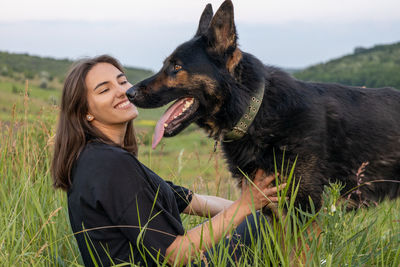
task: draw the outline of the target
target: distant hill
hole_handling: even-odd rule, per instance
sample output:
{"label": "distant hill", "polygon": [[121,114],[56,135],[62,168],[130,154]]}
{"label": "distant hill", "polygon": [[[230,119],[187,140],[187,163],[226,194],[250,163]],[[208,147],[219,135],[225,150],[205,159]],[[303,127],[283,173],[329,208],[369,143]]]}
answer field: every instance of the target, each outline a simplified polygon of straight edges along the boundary
{"label": "distant hill", "polygon": [[[45,87],[44,82],[48,81],[50,84],[54,79],[58,80],[58,84],[62,84],[63,81],[67,72],[73,63],[73,61],[66,59],[57,59],[46,57],[32,56],[28,54],[17,54],[5,52],[0,52],[0,76],[9,77],[18,80],[28,79],[31,80],[38,80],[42,87]],[[126,74],[131,83],[133,83],[151,75],[153,71],[137,68],[125,67]]]}
{"label": "distant hill", "polygon": [[400,42],[395,44],[385,45],[379,45],[369,48],[358,47],[354,49],[354,53],[349,55],[307,68],[293,74],[296,78],[307,81],[332,82],[355,86],[378,87],[383,87],[388,86],[400,89]]}
{"label": "distant hill", "polygon": [[[280,67],[282,70],[290,74],[295,74],[293,73],[299,72],[304,69],[302,68],[292,68]],[[275,66],[278,67],[279,69],[279,66]]]}

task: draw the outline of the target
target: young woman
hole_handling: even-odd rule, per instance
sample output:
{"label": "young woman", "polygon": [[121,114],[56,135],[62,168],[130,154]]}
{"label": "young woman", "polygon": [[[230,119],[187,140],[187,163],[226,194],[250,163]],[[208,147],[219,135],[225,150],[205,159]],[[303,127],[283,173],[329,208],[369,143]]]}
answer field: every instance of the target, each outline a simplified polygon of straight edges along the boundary
{"label": "young woman", "polygon": [[[68,207],[70,223],[78,244],[85,265],[93,266],[95,262],[105,266],[127,262],[133,262],[140,265],[154,266],[167,259],[168,263],[186,264],[197,253],[222,239],[230,230],[235,228],[247,230],[245,218],[251,214],[251,208],[260,209],[271,201],[277,201],[277,188],[267,188],[274,177],[266,178],[261,170],[256,173],[253,187],[243,184],[241,197],[233,202],[219,197],[199,195],[172,183],[165,181],[141,163],[137,158],[137,148],[133,126],[133,120],[139,115],[136,107],[129,102],[125,94],[126,90],[132,86],[128,81],[119,62],[111,57],[105,55],[77,62],[66,78],[62,95],[60,116],[56,136],[54,156],[51,169],[55,187],[66,191],[68,195]],[[183,228],[180,216],[180,212],[211,217],[209,221],[187,231]]]}

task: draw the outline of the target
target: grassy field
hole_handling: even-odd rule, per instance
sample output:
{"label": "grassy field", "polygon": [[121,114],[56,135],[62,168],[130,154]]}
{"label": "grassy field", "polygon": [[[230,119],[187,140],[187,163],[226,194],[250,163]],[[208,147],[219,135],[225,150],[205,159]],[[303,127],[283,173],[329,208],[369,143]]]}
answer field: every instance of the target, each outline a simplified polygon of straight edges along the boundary
{"label": "grassy field", "polygon": [[[65,192],[52,190],[49,169],[58,108],[50,98],[59,98],[59,91],[48,91],[33,87],[28,87],[29,98],[25,92],[26,84],[14,84],[8,81],[0,81],[0,175],[1,179],[0,198],[0,266],[78,266],[82,264],[74,237],[69,226]],[[301,258],[304,266],[400,266],[400,201],[386,201],[375,207],[347,212],[339,201],[338,187],[335,185],[326,191],[324,207],[319,213],[300,214],[295,211],[291,202],[287,203],[289,210],[286,220],[281,220],[262,230],[262,235],[271,242],[258,243],[254,241],[247,257],[242,259],[241,266],[246,266],[245,260],[254,259],[253,266],[293,266],[296,259]],[[153,151],[150,147],[152,131],[155,122],[162,110],[140,110],[140,115],[135,123],[139,142],[139,159],[165,179],[190,188],[199,193],[217,195],[232,199],[237,198],[239,193],[226,168],[219,149],[213,153],[213,142],[193,125],[177,137],[164,140],[157,150]],[[185,228],[190,228],[200,223],[199,217],[182,215]],[[223,248],[219,258],[215,257],[215,266],[225,266],[229,256]],[[312,222],[320,227],[321,233],[315,233],[309,225]],[[13,86],[23,90],[19,92],[13,91]]]}

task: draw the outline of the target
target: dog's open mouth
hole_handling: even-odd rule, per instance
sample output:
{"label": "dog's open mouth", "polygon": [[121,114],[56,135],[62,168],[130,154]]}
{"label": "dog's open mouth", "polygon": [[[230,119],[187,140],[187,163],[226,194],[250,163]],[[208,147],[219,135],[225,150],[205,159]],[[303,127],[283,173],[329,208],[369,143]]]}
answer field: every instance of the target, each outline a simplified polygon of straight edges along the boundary
{"label": "dog's open mouth", "polygon": [[167,137],[176,135],[178,133],[191,123],[197,110],[199,106],[199,102],[194,98],[190,97],[179,99],[167,109],[165,113],[161,117],[157,123],[155,129],[152,146],[153,150],[165,135]]}

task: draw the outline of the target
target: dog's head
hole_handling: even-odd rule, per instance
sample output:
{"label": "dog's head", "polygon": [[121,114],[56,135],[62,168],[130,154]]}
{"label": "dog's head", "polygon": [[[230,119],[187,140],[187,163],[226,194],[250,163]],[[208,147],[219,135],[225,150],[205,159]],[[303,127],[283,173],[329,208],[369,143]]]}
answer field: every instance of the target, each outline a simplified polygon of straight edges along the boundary
{"label": "dog's head", "polygon": [[154,108],[162,106],[170,102],[175,101],[167,110],[157,123],[153,143],[153,149],[157,145],[163,136],[169,137],[177,134],[194,121],[214,132],[212,118],[221,110],[223,103],[230,96],[228,83],[232,77],[234,69],[243,56],[237,46],[237,36],[234,22],[233,7],[231,0],[226,0],[220,7],[214,16],[211,5],[207,5],[202,14],[196,34],[192,39],[180,45],[164,62],[163,66],[157,74],[136,84],[126,92],[129,100],[137,106],[143,108]]}

